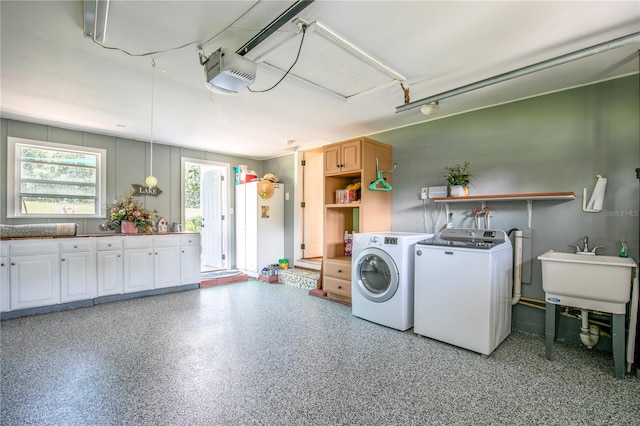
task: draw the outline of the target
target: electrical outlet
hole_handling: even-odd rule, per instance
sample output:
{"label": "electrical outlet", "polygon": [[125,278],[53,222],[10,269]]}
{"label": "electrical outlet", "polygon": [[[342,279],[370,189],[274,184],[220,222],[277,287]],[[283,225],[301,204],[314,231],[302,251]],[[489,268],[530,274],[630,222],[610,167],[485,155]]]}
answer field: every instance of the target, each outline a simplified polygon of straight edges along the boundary
{"label": "electrical outlet", "polygon": [[421,189],[420,198],[421,200],[425,200],[428,199],[428,194],[429,188],[427,187],[422,187]]}

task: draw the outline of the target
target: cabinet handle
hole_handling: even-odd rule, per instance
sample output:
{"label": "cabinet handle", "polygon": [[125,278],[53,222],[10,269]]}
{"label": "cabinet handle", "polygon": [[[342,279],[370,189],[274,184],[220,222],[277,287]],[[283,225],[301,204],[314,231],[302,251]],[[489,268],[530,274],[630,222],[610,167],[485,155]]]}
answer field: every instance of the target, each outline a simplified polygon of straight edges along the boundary
{"label": "cabinet handle", "polygon": [[17,264],[15,262],[11,262],[11,265],[14,266]]}
{"label": "cabinet handle", "polygon": [[4,267],[5,266],[7,265],[5,263],[1,263],[0,266]]}
{"label": "cabinet handle", "polygon": [[339,284],[338,289],[342,289],[342,285],[341,287]]}
{"label": "cabinet handle", "polygon": [[61,260],[63,263],[66,259],[65,258],[61,258]]}
{"label": "cabinet handle", "polygon": [[75,246],[73,247],[77,249],[79,247],[77,245],[73,245]]}
{"label": "cabinet handle", "polygon": [[338,273],[342,273],[343,272],[340,268],[338,271]]}
{"label": "cabinet handle", "polygon": [[113,245],[110,243],[109,242],[108,247],[111,247]]}
{"label": "cabinet handle", "polygon": [[182,253],[185,253],[184,249],[183,251],[182,249]]}
{"label": "cabinet handle", "polygon": [[152,251],[151,253],[150,251],[149,255],[153,255]]}
{"label": "cabinet handle", "polygon": [[120,258],[122,256],[119,254],[116,256]]}

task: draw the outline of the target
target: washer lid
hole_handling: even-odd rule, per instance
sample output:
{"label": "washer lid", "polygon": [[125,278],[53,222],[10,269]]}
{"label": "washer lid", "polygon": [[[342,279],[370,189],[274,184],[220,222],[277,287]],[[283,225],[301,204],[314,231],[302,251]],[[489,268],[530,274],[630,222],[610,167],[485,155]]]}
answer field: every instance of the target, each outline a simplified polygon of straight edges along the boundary
{"label": "washer lid", "polygon": [[418,244],[425,245],[447,246],[462,247],[481,249],[489,249],[509,241],[505,232],[501,230],[493,230],[466,228],[446,228],[437,236],[433,238],[420,241]]}

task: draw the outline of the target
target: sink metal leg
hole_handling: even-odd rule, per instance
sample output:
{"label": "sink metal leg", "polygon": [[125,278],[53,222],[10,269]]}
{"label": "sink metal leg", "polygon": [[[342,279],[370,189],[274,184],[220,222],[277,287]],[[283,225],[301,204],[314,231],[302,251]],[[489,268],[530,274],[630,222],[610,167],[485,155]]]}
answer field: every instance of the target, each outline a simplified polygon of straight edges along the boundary
{"label": "sink metal leg", "polygon": [[612,314],[612,347],[614,359],[615,374],[616,378],[620,379],[624,378],[625,372],[625,314]]}
{"label": "sink metal leg", "polygon": [[553,356],[553,346],[556,339],[557,333],[558,312],[561,306],[554,304],[546,303],[545,314],[545,345],[546,359],[551,360]]}

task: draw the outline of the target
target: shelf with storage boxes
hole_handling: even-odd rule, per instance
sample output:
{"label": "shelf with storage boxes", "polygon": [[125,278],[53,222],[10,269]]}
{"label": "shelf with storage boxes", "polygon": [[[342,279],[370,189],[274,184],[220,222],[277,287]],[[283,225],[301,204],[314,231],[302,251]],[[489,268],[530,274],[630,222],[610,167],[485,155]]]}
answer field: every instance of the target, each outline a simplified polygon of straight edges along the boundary
{"label": "shelf with storage boxes", "polygon": [[[392,149],[387,145],[364,137],[329,145],[324,147],[324,209],[323,290],[327,293],[328,297],[349,303],[351,299],[351,256],[345,256],[345,233],[362,232],[389,231],[391,224],[391,192],[370,190],[366,187],[377,179],[376,156],[380,170],[390,170],[392,166]],[[338,190],[355,191],[347,198],[335,197]],[[386,177],[391,184],[391,174]]]}

